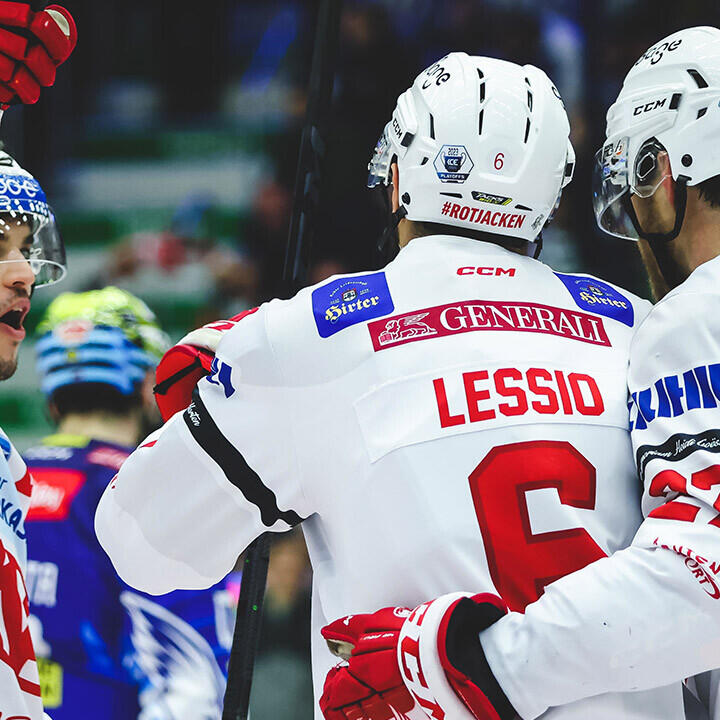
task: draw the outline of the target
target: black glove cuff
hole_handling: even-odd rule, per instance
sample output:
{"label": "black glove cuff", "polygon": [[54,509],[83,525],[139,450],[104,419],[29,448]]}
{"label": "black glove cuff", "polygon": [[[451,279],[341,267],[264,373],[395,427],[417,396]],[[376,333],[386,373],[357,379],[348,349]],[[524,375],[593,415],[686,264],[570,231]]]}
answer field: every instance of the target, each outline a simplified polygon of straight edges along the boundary
{"label": "black glove cuff", "polygon": [[478,604],[467,598],[462,598],[449,619],[446,635],[446,652],[448,660],[452,666],[465,675],[483,692],[495,709],[502,720],[516,720],[517,714],[495,677],[488,663],[479,639],[479,633],[500,619],[505,614],[490,603]]}

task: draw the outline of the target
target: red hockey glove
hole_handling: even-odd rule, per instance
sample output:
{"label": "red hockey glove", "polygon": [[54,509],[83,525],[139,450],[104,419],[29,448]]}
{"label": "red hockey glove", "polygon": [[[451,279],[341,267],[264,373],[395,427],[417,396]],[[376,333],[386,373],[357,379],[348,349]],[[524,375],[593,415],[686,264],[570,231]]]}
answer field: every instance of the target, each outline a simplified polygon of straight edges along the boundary
{"label": "red hockey glove", "polygon": [[[420,605],[411,612],[403,608],[387,608],[371,615],[349,616],[327,626],[322,632],[331,650],[344,658],[353,647],[347,666],[339,666],[328,674],[320,705],[327,720],[387,720],[400,717],[464,720],[513,720],[516,714],[488,666],[479,639],[479,633],[501,618],[508,611],[501,599],[491,594],[471,596],[465,593],[454,593]],[[403,622],[402,613],[408,614]]]}
{"label": "red hockey glove", "polygon": [[31,104],[39,99],[41,88],[54,85],[57,67],[69,58],[77,43],[77,29],[73,18],[68,10],[58,5],[51,5],[37,12],[33,12],[33,4],[29,2],[15,2],[11,0],[0,0],[0,102],[3,108],[15,101]]}
{"label": "red hockey glove", "polygon": [[[414,711],[415,701],[407,690],[400,673],[397,661],[397,647],[401,627],[411,612],[408,608],[388,607],[371,614],[353,615],[337,620],[322,629],[322,634],[333,654],[349,661],[347,665],[339,665],[328,673],[320,702],[320,706],[326,720],[392,720],[397,717],[391,708],[405,716]],[[416,710],[414,718],[428,718],[424,712]]]}
{"label": "red hockey glove", "polygon": [[257,311],[257,307],[225,320],[217,321],[192,331],[167,351],[156,368],[156,384],[154,388],[156,404],[165,422],[176,413],[187,408],[192,401],[192,393],[200,379],[211,373],[216,350],[224,334],[231,329],[244,317]]}

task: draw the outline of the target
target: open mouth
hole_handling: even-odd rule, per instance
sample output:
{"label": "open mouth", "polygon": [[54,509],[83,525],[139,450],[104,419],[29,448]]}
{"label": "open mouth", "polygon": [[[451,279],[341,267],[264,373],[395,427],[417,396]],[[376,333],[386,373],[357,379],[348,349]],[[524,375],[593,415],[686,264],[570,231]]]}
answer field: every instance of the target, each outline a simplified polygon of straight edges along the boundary
{"label": "open mouth", "polygon": [[23,310],[13,309],[0,316],[0,323],[7,325],[16,330],[22,329],[22,324],[24,319],[25,313]]}
{"label": "open mouth", "polygon": [[23,324],[25,318],[30,308],[29,301],[24,300],[19,302],[15,302],[11,308],[7,310],[4,314],[0,315],[0,325],[6,326],[14,331],[20,332],[24,331]]}

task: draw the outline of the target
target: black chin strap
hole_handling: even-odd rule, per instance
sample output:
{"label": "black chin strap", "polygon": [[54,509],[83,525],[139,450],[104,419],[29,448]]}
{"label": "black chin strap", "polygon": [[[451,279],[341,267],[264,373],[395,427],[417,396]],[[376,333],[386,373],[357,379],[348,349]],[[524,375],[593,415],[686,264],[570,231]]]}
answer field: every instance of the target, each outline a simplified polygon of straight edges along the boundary
{"label": "black chin strap", "polygon": [[385,230],[377,242],[377,251],[384,257],[388,257],[392,259],[398,251],[399,247],[399,237],[397,229],[399,224],[407,215],[407,209],[401,206],[396,212],[390,212],[388,223]]}
{"label": "black chin strap", "polygon": [[399,224],[407,215],[407,209],[402,205],[393,213],[391,205],[387,186],[381,184],[377,186],[377,190],[376,197],[378,197],[383,207],[386,218],[385,229],[377,241],[376,245],[377,257],[379,266],[383,266],[392,261],[399,251],[399,237],[397,229]]}
{"label": "black chin strap", "polygon": [[685,217],[687,205],[687,177],[680,175],[676,182],[676,189],[674,202],[676,218],[673,229],[667,233],[648,233],[643,230],[638,219],[631,201],[629,193],[624,196],[623,200],[625,207],[639,237],[647,241],[665,281],[671,289],[681,284],[687,277],[687,273],[681,270],[671,253],[670,243],[677,238],[682,229]]}

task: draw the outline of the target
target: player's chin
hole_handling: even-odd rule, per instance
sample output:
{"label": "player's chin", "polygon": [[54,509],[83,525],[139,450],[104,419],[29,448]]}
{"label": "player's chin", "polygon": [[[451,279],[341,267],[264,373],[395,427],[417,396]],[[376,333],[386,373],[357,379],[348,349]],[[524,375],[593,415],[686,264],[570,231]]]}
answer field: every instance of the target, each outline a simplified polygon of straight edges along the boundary
{"label": "player's chin", "polygon": [[21,340],[13,338],[5,337],[0,325],[0,381],[10,378],[16,372],[18,361],[18,351]]}

